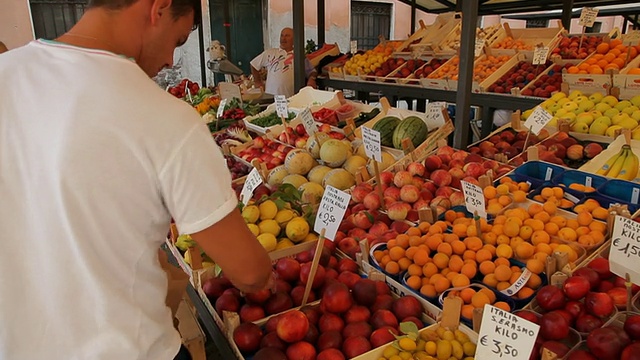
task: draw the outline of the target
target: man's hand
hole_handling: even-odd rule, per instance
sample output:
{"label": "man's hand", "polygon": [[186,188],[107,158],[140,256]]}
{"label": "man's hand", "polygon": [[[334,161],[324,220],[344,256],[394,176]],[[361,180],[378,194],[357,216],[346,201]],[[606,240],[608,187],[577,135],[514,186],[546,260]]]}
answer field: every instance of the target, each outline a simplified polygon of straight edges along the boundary
{"label": "man's hand", "polygon": [[316,80],[315,76],[313,76],[309,78],[307,82],[307,86],[309,86],[315,89],[317,88]]}

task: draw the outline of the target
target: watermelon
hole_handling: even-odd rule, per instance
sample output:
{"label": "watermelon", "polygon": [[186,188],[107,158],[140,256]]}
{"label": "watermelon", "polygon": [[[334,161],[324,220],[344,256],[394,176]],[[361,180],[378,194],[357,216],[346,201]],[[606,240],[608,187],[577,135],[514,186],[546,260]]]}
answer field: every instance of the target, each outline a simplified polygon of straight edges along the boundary
{"label": "watermelon", "polygon": [[397,127],[401,122],[399,118],[392,116],[386,116],[381,119],[374,124],[372,128],[380,133],[380,141],[381,145],[389,147],[393,146],[393,136],[394,132]]}
{"label": "watermelon", "polygon": [[428,133],[428,128],[425,122],[417,116],[409,116],[400,122],[400,123],[395,129],[392,136],[393,147],[397,149],[402,149],[402,140],[405,138],[409,138],[412,142],[414,147],[416,147],[426,140]]}

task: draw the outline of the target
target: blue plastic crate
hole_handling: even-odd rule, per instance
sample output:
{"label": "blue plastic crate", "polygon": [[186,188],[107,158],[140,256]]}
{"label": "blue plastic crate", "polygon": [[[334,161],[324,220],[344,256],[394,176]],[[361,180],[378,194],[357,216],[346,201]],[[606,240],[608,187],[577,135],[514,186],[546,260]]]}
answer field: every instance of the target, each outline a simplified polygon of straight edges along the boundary
{"label": "blue plastic crate", "polygon": [[565,172],[565,168],[557,165],[540,161],[529,161],[514,170],[512,179],[519,182],[529,182],[531,186],[537,188],[545,182],[549,181]]}
{"label": "blue plastic crate", "polygon": [[[571,201],[574,205],[578,203],[585,197],[585,193],[575,192],[568,192],[566,187],[562,187],[565,193],[565,199]],[[527,197],[535,202],[534,197],[541,194],[543,189],[549,187],[555,187],[560,185],[555,184],[551,182],[544,182],[538,187],[534,190],[529,192]],[[572,211],[573,206],[569,208],[562,208],[568,211]]]}
{"label": "blue plastic crate", "polygon": [[[514,300],[510,297],[497,290],[480,283],[471,283],[470,285],[462,287],[456,288],[451,288],[442,293],[438,298],[438,307],[442,309],[443,305],[444,299],[450,291],[461,290],[467,288],[471,288],[477,291],[483,288],[487,289],[494,293],[496,297],[496,303],[501,301],[507,303],[513,312],[517,308]],[[461,321],[466,325],[472,328],[473,327],[472,320],[467,318],[463,316],[460,316]]]}
{"label": "blue plastic crate", "polygon": [[617,200],[622,203],[624,203],[638,207],[640,204],[640,184],[633,182],[615,179],[606,182],[596,190],[601,194]]}
{"label": "blue plastic crate", "polygon": [[577,170],[568,170],[552,179],[552,183],[556,185],[563,186],[565,191],[581,199],[581,198],[590,192],[586,193],[569,188],[569,185],[576,183],[597,189],[606,183],[608,180],[604,177]]}
{"label": "blue plastic crate", "polygon": [[[594,192],[596,193],[591,193],[582,198],[579,203],[575,204],[578,205],[582,204],[589,199],[596,200],[600,205],[602,207],[606,209],[610,208],[611,205],[616,204],[622,204],[623,201],[604,195],[603,195],[598,192]],[[629,210],[632,214],[636,212],[640,207],[640,205],[635,205],[627,204]],[[601,221],[606,221],[605,219]]]}

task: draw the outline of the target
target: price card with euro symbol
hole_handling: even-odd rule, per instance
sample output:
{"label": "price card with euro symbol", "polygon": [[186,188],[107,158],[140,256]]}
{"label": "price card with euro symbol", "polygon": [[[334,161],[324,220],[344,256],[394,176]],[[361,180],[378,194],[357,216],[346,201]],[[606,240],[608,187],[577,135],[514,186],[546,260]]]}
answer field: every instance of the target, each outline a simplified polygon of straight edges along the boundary
{"label": "price card with euro symbol", "polygon": [[350,196],[349,194],[327,184],[315,220],[314,231],[320,234],[323,229],[325,230],[325,237],[333,241],[337,232],[339,226],[344,216],[350,200]]}
{"label": "price card with euro symbol", "polygon": [[277,95],[273,98],[275,99],[276,110],[278,117],[284,118],[288,118],[288,106],[286,98],[284,95]]}
{"label": "price card with euro symbol", "polygon": [[538,135],[544,126],[546,126],[553,117],[550,113],[545,110],[540,106],[537,106],[527,119],[525,122],[524,127],[530,129],[534,134]]}
{"label": "price card with euro symbol", "polygon": [[492,360],[499,359],[528,360],[533,349],[537,335],[539,331],[539,326],[518,316],[487,304],[484,308],[475,356],[476,360]]}
{"label": "price card with euro symbol", "polygon": [[640,284],[640,270],[637,265],[640,260],[640,223],[634,221],[628,218],[621,216],[615,216],[615,221],[612,236],[611,248],[609,257],[610,265],[610,270],[615,274],[624,278],[629,273],[631,282],[635,284]]}
{"label": "price card with euro symbol", "polygon": [[252,197],[255,189],[261,184],[262,184],[263,180],[256,168],[254,168],[248,175],[241,191],[240,198],[244,205],[246,205]]}
{"label": "price card with euro symbol", "polygon": [[381,150],[380,137],[380,133],[373,129],[366,126],[362,126],[362,132],[363,142],[366,155],[370,158],[378,162],[382,162]]}
{"label": "price card with euro symbol", "polygon": [[471,213],[475,215],[476,211],[478,215],[485,218],[487,217],[485,201],[483,190],[477,185],[470,183],[466,181],[461,181],[462,188],[465,200],[466,209]]}

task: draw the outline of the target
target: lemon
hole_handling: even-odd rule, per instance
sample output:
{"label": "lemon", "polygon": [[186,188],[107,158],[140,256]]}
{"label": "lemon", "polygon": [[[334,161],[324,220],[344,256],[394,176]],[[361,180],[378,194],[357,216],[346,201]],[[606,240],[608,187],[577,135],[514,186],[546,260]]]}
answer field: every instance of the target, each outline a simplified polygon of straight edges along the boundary
{"label": "lemon", "polygon": [[399,345],[401,349],[408,351],[412,351],[416,350],[417,346],[416,341],[413,340],[409,338],[403,338],[399,340]]}
{"label": "lemon", "polygon": [[260,233],[261,232],[259,226],[251,223],[247,224],[248,227],[253,234],[254,236],[258,236]]}
{"label": "lemon", "polygon": [[286,233],[287,237],[295,243],[302,241],[309,233],[309,225],[305,219],[301,217],[296,217],[287,224],[286,229]]}
{"label": "lemon", "polygon": [[301,241],[304,242],[310,242],[318,240],[318,235],[317,235],[314,233],[310,233]]}
{"label": "lemon", "polygon": [[278,224],[282,227],[286,226],[289,221],[295,217],[295,215],[293,211],[289,209],[283,209],[279,211],[278,211],[274,219]]}
{"label": "lemon", "polygon": [[276,250],[284,249],[286,248],[293,247],[295,244],[290,240],[286,238],[283,238],[277,243]]}
{"label": "lemon", "polygon": [[433,341],[428,341],[425,346],[425,352],[429,355],[434,356],[436,355],[437,347],[436,343]]}
{"label": "lemon", "polygon": [[277,246],[277,241],[276,237],[272,234],[268,233],[263,233],[257,236],[257,238],[260,243],[265,249],[268,252],[275,250]]}
{"label": "lemon", "polygon": [[260,216],[260,211],[258,207],[254,205],[250,205],[243,208],[242,215],[242,216],[247,224],[248,223],[255,224],[258,220]]}
{"label": "lemon", "polygon": [[260,234],[268,233],[273,235],[276,236],[281,232],[281,228],[275,220],[269,219],[271,220],[265,220],[261,221],[258,225],[260,232]]}
{"label": "lemon", "polygon": [[266,200],[259,205],[259,212],[260,220],[263,220],[274,219],[278,211],[277,205],[271,200]]}

